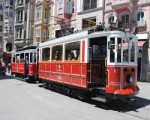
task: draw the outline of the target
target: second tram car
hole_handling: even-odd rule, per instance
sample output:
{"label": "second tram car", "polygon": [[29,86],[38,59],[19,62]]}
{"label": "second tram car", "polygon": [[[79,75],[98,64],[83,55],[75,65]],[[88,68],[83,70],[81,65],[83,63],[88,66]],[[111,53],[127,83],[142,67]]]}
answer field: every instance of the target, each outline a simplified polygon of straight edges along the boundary
{"label": "second tram car", "polygon": [[25,79],[31,82],[35,81],[36,76],[37,72],[36,57],[36,46],[29,46],[27,47],[26,47],[19,49],[15,52],[12,55],[12,66],[11,64],[12,74],[13,74],[18,77],[25,78],[27,78]]}
{"label": "second tram car", "polygon": [[39,77],[46,85],[48,87],[53,89],[62,91],[63,90],[68,94],[77,96],[81,98],[87,98],[85,97],[94,98],[117,99],[129,98],[138,93],[139,89],[137,85],[137,37],[133,34],[128,33],[121,31],[96,31],[90,30],[88,31],[84,31],[52,40],[44,43],[39,44],[38,51],[39,49],[38,73]]}

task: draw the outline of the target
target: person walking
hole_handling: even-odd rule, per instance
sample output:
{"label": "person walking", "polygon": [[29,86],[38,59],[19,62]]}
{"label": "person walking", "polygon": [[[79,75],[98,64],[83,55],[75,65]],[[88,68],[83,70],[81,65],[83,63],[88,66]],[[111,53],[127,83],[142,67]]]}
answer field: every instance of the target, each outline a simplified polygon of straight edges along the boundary
{"label": "person walking", "polygon": [[25,58],[25,77],[29,76],[28,75],[29,69],[29,59],[27,55]]}

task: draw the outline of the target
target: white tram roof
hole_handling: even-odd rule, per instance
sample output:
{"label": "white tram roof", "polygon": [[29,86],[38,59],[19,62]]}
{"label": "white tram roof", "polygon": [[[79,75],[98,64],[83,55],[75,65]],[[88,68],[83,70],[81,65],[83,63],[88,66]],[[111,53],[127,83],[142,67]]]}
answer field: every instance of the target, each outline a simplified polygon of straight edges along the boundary
{"label": "white tram roof", "polygon": [[18,49],[11,54],[16,54],[25,53],[36,52],[36,47],[38,46],[28,46]]}
{"label": "white tram roof", "polygon": [[[39,48],[45,47],[48,46],[58,45],[63,43],[72,42],[78,41],[82,39],[98,37],[109,36],[111,35],[113,37],[117,37],[115,36],[122,37],[123,39],[127,39],[126,40],[130,38],[131,36],[134,37],[135,35],[128,33],[126,33],[122,31],[116,31],[118,30],[114,31],[100,31],[94,32],[90,34],[89,35],[87,30],[85,31],[83,31],[72,34],[58,38],[48,41],[39,44]],[[136,40],[135,38],[134,40]]]}

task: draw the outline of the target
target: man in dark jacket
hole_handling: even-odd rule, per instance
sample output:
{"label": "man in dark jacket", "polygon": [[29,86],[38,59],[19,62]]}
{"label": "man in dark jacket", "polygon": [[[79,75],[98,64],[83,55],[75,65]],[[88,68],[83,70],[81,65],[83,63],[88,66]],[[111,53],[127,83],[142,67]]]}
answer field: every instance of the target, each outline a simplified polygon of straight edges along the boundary
{"label": "man in dark jacket", "polygon": [[29,70],[29,61],[28,56],[26,56],[25,61],[25,76],[27,77]]}

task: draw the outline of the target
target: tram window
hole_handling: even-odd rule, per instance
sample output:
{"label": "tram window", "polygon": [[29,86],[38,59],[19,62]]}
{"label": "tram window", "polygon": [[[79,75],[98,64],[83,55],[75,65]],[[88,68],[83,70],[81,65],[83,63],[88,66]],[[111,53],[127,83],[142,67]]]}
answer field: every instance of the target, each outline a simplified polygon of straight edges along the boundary
{"label": "tram window", "polygon": [[30,63],[34,62],[33,61],[32,58],[33,60],[33,53],[30,53]]}
{"label": "tram window", "polygon": [[54,61],[58,61],[62,60],[62,52],[63,46],[61,45],[56,46],[52,47],[52,60]]}
{"label": "tram window", "polygon": [[130,60],[131,62],[135,62],[135,43],[133,42],[131,42],[130,50],[131,52],[131,56]]}
{"label": "tram window", "polygon": [[42,61],[46,61],[50,60],[50,48],[49,47],[47,48],[43,48],[42,51]]}
{"label": "tram window", "polygon": [[118,38],[118,42],[117,46],[118,44],[117,51],[117,62],[120,63],[121,61],[121,54],[122,42],[121,38]]}
{"label": "tram window", "polygon": [[21,53],[20,56],[20,63],[23,63],[24,61],[24,53]]}
{"label": "tram window", "polygon": [[114,53],[115,45],[115,38],[110,38],[110,43],[111,47],[109,47],[110,51],[110,62],[114,62],[115,60],[115,51]]}
{"label": "tram window", "polygon": [[128,62],[128,55],[129,57],[128,50],[129,45],[128,41],[124,41],[123,44],[123,62]]}
{"label": "tram window", "polygon": [[65,60],[69,60],[67,61],[74,60],[79,60],[80,52],[80,42],[71,42],[73,43],[69,43],[65,45]]}
{"label": "tram window", "polygon": [[17,61],[16,60],[15,55],[13,55],[13,62]]}
{"label": "tram window", "polygon": [[33,57],[34,59],[34,63],[36,63],[36,53],[35,52]]}

